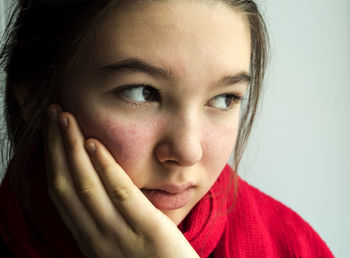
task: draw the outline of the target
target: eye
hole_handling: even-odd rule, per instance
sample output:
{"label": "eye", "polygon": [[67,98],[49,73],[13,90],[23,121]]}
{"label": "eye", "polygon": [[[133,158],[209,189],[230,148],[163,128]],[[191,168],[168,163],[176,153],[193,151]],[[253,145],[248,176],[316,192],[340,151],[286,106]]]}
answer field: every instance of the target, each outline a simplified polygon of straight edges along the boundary
{"label": "eye", "polygon": [[228,110],[234,103],[238,103],[241,101],[242,97],[232,94],[223,94],[215,97],[210,100],[208,105],[215,108],[222,110]]}
{"label": "eye", "polygon": [[160,97],[158,92],[154,87],[146,85],[137,85],[133,86],[126,86],[119,90],[120,95],[125,98],[129,101],[139,103],[150,102],[159,101]]}

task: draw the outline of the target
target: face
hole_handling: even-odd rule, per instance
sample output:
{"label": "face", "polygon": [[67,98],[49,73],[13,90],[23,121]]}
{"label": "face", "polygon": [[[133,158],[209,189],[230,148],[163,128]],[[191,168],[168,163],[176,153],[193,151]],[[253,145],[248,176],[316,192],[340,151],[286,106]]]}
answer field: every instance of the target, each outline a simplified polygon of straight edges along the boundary
{"label": "face", "polygon": [[66,79],[60,93],[60,100],[64,110],[72,112],[77,118],[85,136],[99,139],[110,151],[115,159],[151,202],[178,225],[194,206],[209,190],[220,174],[227,161],[234,146],[238,130],[240,105],[239,98],[245,94],[249,78],[250,46],[249,26],[244,15],[221,4],[213,6],[201,1],[177,1],[151,3],[138,7],[118,7],[103,25],[89,52],[89,62],[74,70]]}

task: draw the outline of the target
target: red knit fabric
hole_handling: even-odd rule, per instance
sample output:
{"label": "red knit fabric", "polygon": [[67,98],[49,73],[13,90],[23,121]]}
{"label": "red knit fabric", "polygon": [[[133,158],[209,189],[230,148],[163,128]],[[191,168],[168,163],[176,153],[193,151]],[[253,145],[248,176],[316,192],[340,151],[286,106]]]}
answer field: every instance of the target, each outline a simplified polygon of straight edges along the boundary
{"label": "red knit fabric", "polygon": [[[179,227],[193,247],[201,257],[278,257],[334,257],[324,242],[312,228],[292,210],[238,178],[238,194],[236,202],[233,207],[233,188],[228,188],[228,184],[232,170],[227,165],[211,189],[192,210]],[[59,217],[47,194],[45,180],[39,178],[33,179],[30,195],[31,204],[36,214],[25,214],[10,186],[6,176],[0,188],[0,236],[17,257],[83,257],[70,234]]]}
{"label": "red knit fabric", "polygon": [[22,207],[10,185],[8,173],[2,182],[0,189],[0,236],[5,242],[13,254],[17,257],[29,258],[76,257],[85,257],[77,246],[72,236],[59,216],[55,207],[49,198],[47,191],[46,179],[42,177],[34,177],[30,179],[28,198],[32,213],[28,214]]}
{"label": "red knit fabric", "polygon": [[[301,217],[289,208],[253,187],[238,177],[238,196],[232,209],[233,197],[233,190],[227,192],[225,198],[227,206],[214,204],[217,203],[222,203],[222,198],[210,198],[211,202],[206,201],[206,208],[201,204],[196,206],[191,213],[180,226],[180,229],[184,231],[186,237],[201,257],[208,257],[211,253],[211,257],[219,258],[230,257],[250,257],[255,258],[266,257],[270,258],[277,257],[300,257],[304,258],[327,257],[335,257],[325,243],[311,227],[308,223],[304,221]],[[209,193],[212,194],[216,191],[222,193],[222,189],[227,189],[227,179],[231,170],[230,166],[226,166],[218,180]],[[192,227],[197,227],[202,224],[206,224],[205,232],[196,233]],[[225,218],[221,217],[215,221],[215,216],[207,215],[207,213],[226,214]],[[211,210],[211,207],[218,207],[223,210],[217,211]],[[222,224],[224,220],[226,223],[222,232]],[[212,218],[210,222],[207,221],[207,217]],[[188,225],[188,229],[183,225]]]}

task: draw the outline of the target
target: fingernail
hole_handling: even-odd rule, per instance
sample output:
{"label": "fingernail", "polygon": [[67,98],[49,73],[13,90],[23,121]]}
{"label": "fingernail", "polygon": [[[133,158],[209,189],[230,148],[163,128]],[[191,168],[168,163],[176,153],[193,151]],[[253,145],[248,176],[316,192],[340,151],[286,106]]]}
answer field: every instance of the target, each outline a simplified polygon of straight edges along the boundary
{"label": "fingernail", "polygon": [[86,147],[87,147],[88,152],[91,154],[93,154],[95,152],[96,148],[95,144],[93,142],[89,142]]}
{"label": "fingernail", "polygon": [[60,121],[60,125],[62,129],[66,130],[68,128],[69,124],[68,118],[67,117],[63,117]]}
{"label": "fingernail", "polygon": [[48,110],[48,116],[50,121],[53,122],[57,120],[57,109],[53,107],[50,107]]}

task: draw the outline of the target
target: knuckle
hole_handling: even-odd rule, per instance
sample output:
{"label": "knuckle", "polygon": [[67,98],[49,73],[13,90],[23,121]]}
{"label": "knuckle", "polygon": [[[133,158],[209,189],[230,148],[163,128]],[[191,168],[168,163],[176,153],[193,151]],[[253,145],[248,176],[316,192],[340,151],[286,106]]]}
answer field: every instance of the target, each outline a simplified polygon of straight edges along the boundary
{"label": "knuckle", "polygon": [[68,187],[68,185],[65,179],[61,177],[56,177],[50,185],[49,183],[49,190],[48,188],[49,194],[52,198],[53,197],[60,199],[64,199],[65,198]]}
{"label": "knuckle", "polygon": [[128,198],[129,194],[127,188],[123,187],[116,187],[118,188],[111,189],[110,192],[110,196],[113,200],[122,201],[126,200]]}
{"label": "knuckle", "polygon": [[95,165],[95,168],[98,173],[102,176],[107,176],[109,171],[111,171],[113,169],[112,165],[104,162],[100,161],[101,163],[97,165]]}
{"label": "knuckle", "polygon": [[76,190],[77,194],[81,199],[86,200],[91,200],[93,198],[94,192],[95,192],[93,187],[91,185],[87,184],[83,184],[83,185],[78,186]]}

